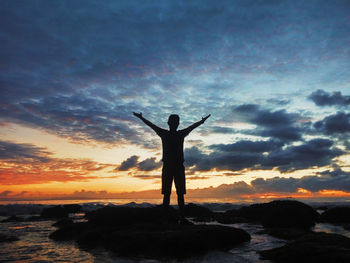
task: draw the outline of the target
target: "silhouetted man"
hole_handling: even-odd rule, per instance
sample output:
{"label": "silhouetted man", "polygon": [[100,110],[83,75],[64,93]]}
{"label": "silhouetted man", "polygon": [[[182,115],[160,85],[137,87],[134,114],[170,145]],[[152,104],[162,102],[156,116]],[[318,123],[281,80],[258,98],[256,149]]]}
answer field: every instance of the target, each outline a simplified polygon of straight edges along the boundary
{"label": "silhouetted man", "polygon": [[163,129],[150,122],[142,116],[142,113],[134,113],[133,114],[154,130],[161,138],[163,151],[162,159],[163,163],[162,176],[162,194],[164,195],[163,202],[164,207],[169,207],[172,184],[173,179],[174,180],[177,194],[180,211],[183,211],[184,205],[184,195],[186,193],[184,159],[183,147],[184,139],[192,130],[204,123],[206,119],[210,117],[210,114],[187,128],[182,130],[177,130],[180,120],[179,116],[174,114],[170,115],[168,119],[169,130]]}

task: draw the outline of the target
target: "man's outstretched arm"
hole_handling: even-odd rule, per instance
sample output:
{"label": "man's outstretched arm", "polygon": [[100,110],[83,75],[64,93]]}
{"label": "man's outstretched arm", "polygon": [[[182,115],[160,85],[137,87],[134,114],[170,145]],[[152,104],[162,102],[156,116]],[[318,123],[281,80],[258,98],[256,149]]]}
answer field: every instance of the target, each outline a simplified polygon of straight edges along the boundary
{"label": "man's outstretched arm", "polygon": [[143,117],[141,112],[139,113],[133,112],[133,115],[139,118],[140,119],[147,125],[154,130],[157,134],[163,130],[163,129],[157,126],[148,120]]}
{"label": "man's outstretched arm", "polygon": [[203,118],[199,121],[186,128],[182,130],[185,134],[186,135],[188,135],[191,131],[199,126],[205,122],[207,118],[208,119],[211,115],[212,114],[210,114],[205,117],[201,117]]}

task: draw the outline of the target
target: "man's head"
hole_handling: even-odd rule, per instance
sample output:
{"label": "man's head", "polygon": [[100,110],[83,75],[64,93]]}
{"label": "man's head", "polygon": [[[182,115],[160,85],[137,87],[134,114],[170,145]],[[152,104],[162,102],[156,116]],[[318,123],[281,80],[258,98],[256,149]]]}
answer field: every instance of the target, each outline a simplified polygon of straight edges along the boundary
{"label": "man's head", "polygon": [[180,118],[177,114],[171,114],[168,119],[168,123],[170,130],[177,130],[178,126],[179,126]]}

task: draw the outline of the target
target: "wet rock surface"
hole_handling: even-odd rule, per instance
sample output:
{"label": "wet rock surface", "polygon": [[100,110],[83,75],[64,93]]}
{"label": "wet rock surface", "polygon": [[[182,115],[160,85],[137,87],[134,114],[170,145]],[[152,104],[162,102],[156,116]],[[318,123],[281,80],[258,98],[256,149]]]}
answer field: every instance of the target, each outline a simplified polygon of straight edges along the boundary
{"label": "wet rock surface", "polygon": [[330,208],[321,214],[319,221],[322,222],[337,224],[349,224],[350,222],[350,207],[333,207],[335,208]]}
{"label": "wet rock surface", "polygon": [[319,232],[320,233],[309,233],[281,247],[273,249],[262,251],[259,252],[263,259],[273,260],[275,262],[293,263],[295,262],[302,263],[306,262],[311,263],[345,263],[350,262],[350,239],[344,236],[335,234],[331,234]]}
{"label": "wet rock surface", "polygon": [[76,213],[80,211],[81,210],[81,206],[76,204],[70,204],[66,205],[60,205],[47,208],[44,208],[41,213],[39,218],[46,219],[59,218],[63,218],[68,217],[69,213]]}
{"label": "wet rock surface", "polygon": [[277,228],[265,228],[265,230],[261,231],[260,234],[267,234],[271,236],[283,239],[290,240],[295,239],[302,236],[306,234],[312,233],[313,232],[309,229],[305,228],[285,227],[281,228],[279,227],[275,227]]}
{"label": "wet rock surface", "polygon": [[12,222],[20,222],[24,221],[24,218],[16,216],[12,216],[8,217],[8,218],[1,221],[1,223]]}
{"label": "wet rock surface", "polygon": [[19,238],[15,236],[7,234],[1,233],[0,234],[0,242],[11,242],[19,240]]}

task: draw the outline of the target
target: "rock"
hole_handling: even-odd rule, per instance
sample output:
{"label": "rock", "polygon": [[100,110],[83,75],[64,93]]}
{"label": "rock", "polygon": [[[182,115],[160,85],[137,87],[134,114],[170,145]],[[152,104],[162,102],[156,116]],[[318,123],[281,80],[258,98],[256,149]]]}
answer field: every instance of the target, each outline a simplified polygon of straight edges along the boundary
{"label": "rock", "polygon": [[19,240],[19,238],[15,236],[2,233],[0,233],[0,242],[11,242]]}
{"label": "rock", "polygon": [[76,204],[67,204],[63,205],[63,208],[69,213],[76,213],[80,212],[82,207],[80,206],[82,205]]}
{"label": "rock", "polygon": [[350,223],[350,207],[335,207],[327,210],[321,214],[320,219],[321,222],[324,222],[336,224]]}
{"label": "rock", "polygon": [[[165,210],[160,206],[148,208],[114,207],[105,207],[86,214],[88,222],[80,223],[74,223],[63,227],[52,233],[49,237],[55,240],[76,240],[79,246],[86,249],[90,249],[96,247],[102,247],[115,252],[123,256],[142,256],[148,258],[181,258],[203,253],[215,249],[228,249],[239,243],[245,242],[250,240],[250,235],[243,230],[225,226],[211,225],[194,225],[182,218],[176,210],[172,208]],[[191,213],[201,213],[202,209],[197,207],[191,207]]]}
{"label": "rock", "polygon": [[265,203],[261,204],[253,204],[249,206],[239,208],[237,212],[236,217],[239,217],[243,219],[243,221],[250,222],[261,222],[264,215],[267,213],[268,203]]}
{"label": "rock", "polygon": [[192,203],[188,203],[190,204],[185,205],[184,212],[185,216],[194,218],[194,221],[201,222],[209,222],[214,220],[214,213],[210,210],[209,209],[202,206],[197,205]]}
{"label": "rock", "polygon": [[84,233],[86,233],[89,229],[89,225],[85,222],[78,222],[80,223],[75,223],[63,226],[55,231],[49,235],[50,238],[56,241],[63,241],[74,240]]}
{"label": "rock", "polygon": [[177,224],[179,219],[179,215],[174,208],[170,207],[165,211],[162,206],[158,206],[149,208],[131,207],[122,207],[108,206],[97,210],[86,213],[86,217],[91,224],[103,226],[117,226],[128,225],[138,223],[159,223],[163,224],[164,222]]}
{"label": "rock", "polygon": [[224,224],[231,224],[235,223],[240,222],[240,218],[238,214],[238,210],[236,209],[232,209],[223,213],[217,212],[215,214],[215,218],[217,222]]}
{"label": "rock", "polygon": [[314,209],[319,210],[320,210],[324,211],[328,209],[329,209],[329,207],[325,205],[321,206],[319,206]]}
{"label": "rock", "polygon": [[350,262],[350,239],[342,235],[323,233],[310,233],[299,238],[281,247],[269,250],[261,251],[259,252],[263,259],[273,260],[275,262],[292,263],[296,262],[301,263],[334,263],[332,262],[341,263],[346,263]]}
{"label": "rock", "polygon": [[43,209],[40,215],[41,218],[49,219],[56,218],[61,218],[68,217],[69,213],[76,213],[80,211],[81,210],[81,206],[77,204],[68,204],[66,205],[60,205]]}
{"label": "rock", "polygon": [[11,216],[6,219],[1,221],[2,223],[9,222],[19,222],[24,221],[24,219],[20,217],[15,216]]}
{"label": "rock", "polygon": [[68,217],[68,211],[64,208],[61,206],[53,206],[55,207],[44,208],[41,213],[40,216],[42,218],[50,219],[55,218],[59,218]]}
{"label": "rock", "polygon": [[287,227],[284,228],[265,228],[262,232],[261,230],[260,234],[267,234],[278,238],[290,240],[291,239],[295,239],[309,233],[311,233],[311,231],[312,230],[303,228]]}
{"label": "rock", "polygon": [[29,217],[25,220],[28,221],[40,221],[45,220],[45,219],[39,216],[33,216]]}
{"label": "rock", "polygon": [[236,222],[238,218],[242,222],[257,222],[262,223],[264,227],[290,227],[305,228],[309,228],[314,225],[319,215],[313,208],[301,202],[292,200],[277,200],[268,203],[258,204],[254,204],[247,207],[243,207],[238,210],[236,216]]}
{"label": "rock", "polygon": [[108,245],[110,249],[122,255],[146,255],[153,258],[171,257],[180,258],[187,257],[203,253],[215,249],[230,249],[235,245],[250,240],[249,234],[242,230],[224,226],[206,225],[197,225],[193,226],[183,225],[172,225],[174,226],[163,227],[155,229],[136,229],[133,231],[129,229],[112,233],[108,240]]}
{"label": "rock", "polygon": [[319,215],[313,208],[301,202],[290,200],[282,200],[278,201],[273,201],[267,204],[266,210],[262,217],[262,223],[264,227],[286,227],[309,228],[314,226]]}
{"label": "rock", "polygon": [[188,203],[190,204],[186,204],[184,210],[185,215],[190,217],[203,216],[212,216],[213,212],[207,208],[203,207],[204,206],[197,205],[193,203]]}
{"label": "rock", "polygon": [[62,227],[73,224],[73,220],[72,220],[68,218],[65,218],[61,219],[52,225],[53,226],[61,228]]}

